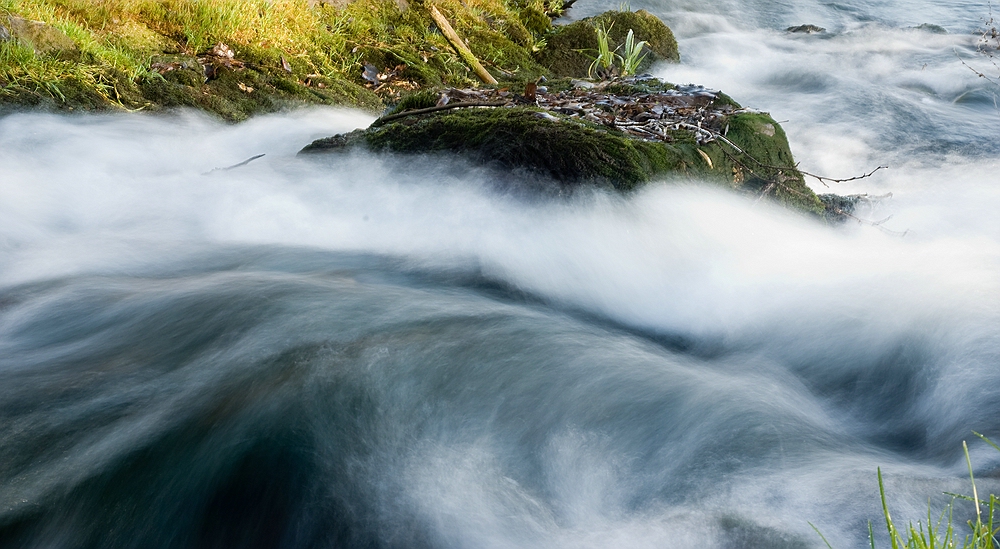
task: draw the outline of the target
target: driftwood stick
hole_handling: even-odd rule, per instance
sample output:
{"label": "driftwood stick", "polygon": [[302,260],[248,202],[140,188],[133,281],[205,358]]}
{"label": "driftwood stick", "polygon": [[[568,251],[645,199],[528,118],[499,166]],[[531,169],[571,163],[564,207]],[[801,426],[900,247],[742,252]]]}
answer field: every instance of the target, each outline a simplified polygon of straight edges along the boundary
{"label": "driftwood stick", "polygon": [[507,102],[457,102],[438,106],[419,109],[413,109],[381,117],[373,122],[371,126],[377,126],[390,121],[410,116],[424,114],[456,108],[471,107],[500,107],[509,103]]}
{"label": "driftwood stick", "polygon": [[498,84],[497,80],[487,71],[468,48],[446,19],[435,6],[431,6],[429,11],[431,16],[435,23],[458,53],[465,63],[472,68],[481,81],[488,84]]}
{"label": "driftwood stick", "polygon": [[209,175],[215,172],[220,171],[226,171],[234,169],[240,167],[244,166],[255,160],[265,156],[265,154],[259,154],[245,160],[242,162],[226,167],[219,168],[215,168],[200,175]]}

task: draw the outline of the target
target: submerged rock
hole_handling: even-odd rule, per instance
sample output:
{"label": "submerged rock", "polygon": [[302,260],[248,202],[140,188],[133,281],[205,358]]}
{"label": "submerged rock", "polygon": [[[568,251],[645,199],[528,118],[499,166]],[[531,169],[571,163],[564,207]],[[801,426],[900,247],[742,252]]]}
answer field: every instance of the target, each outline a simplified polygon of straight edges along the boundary
{"label": "submerged rock", "polygon": [[785,32],[794,33],[813,34],[826,32],[825,28],[810,24],[803,24],[803,25],[788,27]]}
{"label": "submerged rock", "polygon": [[565,188],[588,184],[605,185],[626,192],[658,177],[677,176],[714,181],[741,192],[769,197],[798,210],[821,214],[825,208],[797,171],[783,131],[769,115],[744,109],[722,93],[695,86],[678,87],[653,79],[628,79],[601,83],[590,89],[575,87],[556,92],[536,91],[534,101],[505,90],[443,90],[438,94],[423,93],[403,102],[396,111],[376,121],[369,128],[318,140],[301,150],[304,154],[350,150],[354,148],[400,153],[456,153],[493,168],[523,171],[530,182],[534,173],[540,187],[553,180]]}
{"label": "submerged rock", "polygon": [[948,31],[943,27],[939,25],[927,23],[924,23],[913,28],[916,30],[924,31],[929,33],[936,34],[948,34]]}
{"label": "submerged rock", "polygon": [[873,196],[866,194],[840,195],[830,193],[817,195],[825,207],[824,218],[831,223],[842,223],[849,220],[853,220],[875,226],[881,225],[885,220],[873,222],[862,219],[856,216],[859,206],[863,205],[871,209],[883,201],[892,197],[892,193],[878,196]]}

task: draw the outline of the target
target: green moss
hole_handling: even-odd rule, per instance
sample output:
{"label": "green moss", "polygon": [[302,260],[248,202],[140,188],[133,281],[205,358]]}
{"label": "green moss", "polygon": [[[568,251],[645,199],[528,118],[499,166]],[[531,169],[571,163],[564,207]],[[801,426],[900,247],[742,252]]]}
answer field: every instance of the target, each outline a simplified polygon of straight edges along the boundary
{"label": "green moss", "polygon": [[390,109],[386,114],[393,114],[408,110],[427,108],[435,106],[439,98],[439,92],[432,89],[426,89],[404,95],[399,102]]}
{"label": "green moss", "polygon": [[633,30],[636,40],[647,41],[647,56],[639,67],[640,73],[656,61],[679,61],[677,44],[671,30],[655,16],[643,10],[633,12],[611,11],[556,28],[546,38],[547,46],[536,54],[536,60],[555,74],[561,76],[586,77],[597,50],[597,38],[595,28],[602,25],[609,30],[609,45],[613,51],[622,44],[629,29]]}
{"label": "green moss", "polygon": [[[401,118],[360,131],[316,141],[302,152],[320,152],[362,146],[372,150],[402,153],[459,153],[477,162],[505,170],[522,169],[556,180],[565,185],[600,184],[627,191],[659,177],[678,176],[714,182],[751,195],[758,195],[767,189],[767,196],[793,209],[821,215],[825,208],[796,170],[784,133],[773,119],[762,113],[739,113],[728,116],[724,122],[728,127],[727,137],[739,150],[721,141],[699,145],[693,133],[683,130],[671,131],[671,143],[641,140],[614,129],[526,107],[453,110]],[[398,111],[429,106],[437,94],[424,92],[413,95]]]}
{"label": "green moss", "polygon": [[523,24],[528,31],[539,37],[543,36],[552,30],[552,26],[551,19],[541,10],[537,8],[528,6],[519,11],[519,16]]}
{"label": "green moss", "polygon": [[534,60],[528,48],[515,43],[503,33],[490,30],[474,29],[466,34],[472,52],[487,68],[491,68],[502,78],[507,75],[516,75],[524,78],[533,79],[549,72]]}
{"label": "green moss", "polygon": [[307,104],[352,105],[375,111],[383,109],[380,100],[368,90],[347,81],[315,76],[308,86],[279,69],[252,68],[234,69],[220,68],[215,79],[205,81],[201,65],[191,58],[173,56],[160,58],[162,62],[172,62],[181,66],[161,76],[157,74],[143,80],[139,85],[143,97],[150,102],[148,108],[194,107],[209,111],[228,121],[241,121],[255,114],[270,112]]}
{"label": "green moss", "polygon": [[506,169],[521,168],[540,173],[560,181],[602,181],[624,191],[646,180],[656,173],[679,167],[681,154],[668,146],[634,141],[621,134],[585,124],[570,122],[556,122],[541,118],[537,112],[529,109],[467,109],[441,115],[406,119],[371,129],[364,134],[365,143],[372,149],[406,153],[444,151],[464,153],[483,163]]}
{"label": "green moss", "polygon": [[713,147],[728,154],[724,165],[729,166],[734,175],[734,186],[750,192],[759,193],[770,187],[769,195],[784,205],[821,215],[825,209],[822,203],[812,190],[805,184],[803,176],[796,168],[785,134],[780,125],[765,113],[737,113],[726,118],[725,125],[729,128],[725,136],[744,151],[740,153],[727,145],[716,142]]}
{"label": "green moss", "polygon": [[659,18],[644,10],[639,10],[635,12],[625,11],[609,11],[595,17],[593,23],[609,28],[609,37],[612,41],[614,47],[623,42],[629,29],[633,30],[637,40],[645,40],[650,53],[649,62],[659,60],[679,62],[679,52],[676,40],[671,30]]}
{"label": "green moss", "polygon": [[501,108],[497,109],[466,109],[399,119],[361,132],[320,141],[303,152],[312,152],[362,145],[374,150],[404,153],[457,152],[485,164],[504,169],[525,169],[568,184],[593,183],[608,184],[619,190],[629,190],[659,174],[701,172],[701,159],[692,146],[636,140],[619,131],[584,122],[562,118],[556,121],[536,110],[525,108]]}
{"label": "green moss", "polygon": [[[619,95],[646,94],[662,92],[677,88],[674,84],[666,82],[656,78],[646,78],[642,79],[632,79],[615,82],[601,89],[605,93]],[[718,99],[715,104],[718,105]]]}

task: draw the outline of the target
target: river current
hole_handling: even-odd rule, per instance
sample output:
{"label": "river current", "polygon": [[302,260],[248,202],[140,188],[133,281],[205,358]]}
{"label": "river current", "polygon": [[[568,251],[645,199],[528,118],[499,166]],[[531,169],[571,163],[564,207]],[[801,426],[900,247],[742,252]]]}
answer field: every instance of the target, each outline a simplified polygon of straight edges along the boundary
{"label": "river current", "polygon": [[[861,204],[856,222],[833,227],[692,182],[662,181],[626,198],[598,191],[540,200],[497,189],[496,174],[450,159],[355,156],[304,160],[294,154],[313,139],[365,126],[373,117],[348,110],[316,109],[262,117],[231,127],[189,112],[165,116],[16,114],[0,118],[0,547],[49,548],[825,548],[810,522],[838,549],[867,547],[868,520],[885,548],[876,469],[881,466],[895,519],[916,520],[951,500],[943,492],[971,492],[961,441],[968,440],[980,493],[997,492],[1000,454],[977,440],[972,430],[1000,440],[1000,138],[999,87],[970,71],[993,69],[975,50],[976,34],[990,14],[986,2],[911,0],[816,2],[647,0],[630,4],[662,17],[679,36],[682,63],[653,67],[657,77],[721,90],[781,122],[803,170],[840,179],[886,168],[850,183],[810,183],[818,191],[884,197]],[[581,0],[571,15],[581,17],[620,6]],[[823,34],[791,34],[785,27],[821,25]],[[239,168],[215,171],[261,153],[265,156]],[[957,504],[956,523],[967,519],[972,507]]]}

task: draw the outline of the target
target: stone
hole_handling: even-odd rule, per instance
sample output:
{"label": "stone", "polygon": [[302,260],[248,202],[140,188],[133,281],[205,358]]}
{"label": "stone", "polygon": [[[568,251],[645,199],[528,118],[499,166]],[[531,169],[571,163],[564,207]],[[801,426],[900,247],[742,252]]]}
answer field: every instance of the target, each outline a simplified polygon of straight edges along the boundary
{"label": "stone", "polygon": [[[805,184],[801,173],[797,170],[782,129],[768,114],[746,111],[722,93],[694,86],[678,87],[652,79],[604,82],[599,90],[571,90],[554,94],[538,93],[535,103],[501,90],[446,89],[436,93],[424,90],[408,98],[368,128],[317,140],[303,149],[300,154],[335,153],[357,149],[398,154],[453,154],[513,176],[503,179],[501,184],[544,194],[592,185],[628,192],[656,179],[692,178],[716,183],[743,194],[767,197],[790,208],[821,217],[825,206]],[[439,98],[451,97],[446,105]],[[455,103],[473,106],[455,108]]]}
{"label": "stone", "polygon": [[49,55],[71,59],[79,57],[79,50],[74,40],[60,30],[45,23],[14,16],[8,16],[6,25],[0,25],[5,30],[0,32],[0,40],[4,32],[10,37],[33,49],[36,54]]}
{"label": "stone", "polygon": [[803,25],[788,27],[785,32],[794,33],[811,34],[827,32],[825,28],[810,24],[803,24]]}

